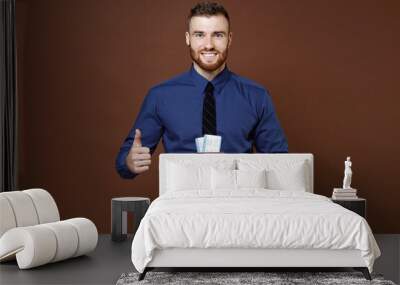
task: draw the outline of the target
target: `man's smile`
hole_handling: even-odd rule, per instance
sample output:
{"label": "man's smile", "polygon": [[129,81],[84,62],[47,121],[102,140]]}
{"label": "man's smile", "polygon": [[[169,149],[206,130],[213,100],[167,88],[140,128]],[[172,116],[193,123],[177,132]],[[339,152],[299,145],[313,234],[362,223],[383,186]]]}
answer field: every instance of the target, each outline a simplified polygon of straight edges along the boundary
{"label": "man's smile", "polygon": [[205,59],[209,60],[213,60],[217,55],[217,53],[215,52],[202,52],[201,54]]}

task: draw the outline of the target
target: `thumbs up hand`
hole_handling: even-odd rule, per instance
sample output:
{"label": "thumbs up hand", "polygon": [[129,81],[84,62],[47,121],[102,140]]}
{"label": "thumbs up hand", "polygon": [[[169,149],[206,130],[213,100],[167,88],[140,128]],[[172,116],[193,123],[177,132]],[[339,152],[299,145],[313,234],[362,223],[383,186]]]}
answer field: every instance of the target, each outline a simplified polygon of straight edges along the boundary
{"label": "thumbs up hand", "polygon": [[134,146],[136,147],[140,147],[142,146],[141,139],[141,133],[140,129],[136,129],[135,131],[135,135],[132,147]]}
{"label": "thumbs up hand", "polygon": [[141,131],[138,129],[135,130],[135,135],[133,143],[131,148],[126,158],[126,164],[129,170],[133,173],[137,174],[142,173],[148,170],[151,163],[151,159],[150,150],[148,147],[142,147],[141,137]]}

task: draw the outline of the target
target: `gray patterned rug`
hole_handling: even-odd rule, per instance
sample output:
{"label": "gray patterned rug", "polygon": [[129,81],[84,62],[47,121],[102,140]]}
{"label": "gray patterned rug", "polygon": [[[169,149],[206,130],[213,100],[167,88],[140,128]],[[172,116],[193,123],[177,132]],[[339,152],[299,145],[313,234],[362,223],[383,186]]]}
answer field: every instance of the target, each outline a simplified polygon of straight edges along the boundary
{"label": "gray patterned rug", "polygon": [[138,284],[142,285],[149,284],[165,285],[163,284],[178,285],[193,284],[232,285],[237,284],[244,285],[249,284],[286,285],[309,284],[325,284],[332,285],[363,284],[396,285],[392,281],[384,280],[382,275],[371,275],[373,280],[371,281],[366,280],[361,272],[157,272],[151,271],[146,274],[145,280],[138,281],[139,273],[132,273],[122,274],[116,284],[119,285],[131,285]]}

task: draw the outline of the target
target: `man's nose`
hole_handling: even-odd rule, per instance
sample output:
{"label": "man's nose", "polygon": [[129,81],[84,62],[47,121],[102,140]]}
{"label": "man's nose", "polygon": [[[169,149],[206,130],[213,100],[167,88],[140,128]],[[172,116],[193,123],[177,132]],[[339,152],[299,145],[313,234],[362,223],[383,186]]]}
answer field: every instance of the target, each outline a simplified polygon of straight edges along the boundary
{"label": "man's nose", "polygon": [[205,36],[205,40],[204,45],[206,49],[212,49],[214,47],[213,40],[211,36],[207,36],[206,38]]}

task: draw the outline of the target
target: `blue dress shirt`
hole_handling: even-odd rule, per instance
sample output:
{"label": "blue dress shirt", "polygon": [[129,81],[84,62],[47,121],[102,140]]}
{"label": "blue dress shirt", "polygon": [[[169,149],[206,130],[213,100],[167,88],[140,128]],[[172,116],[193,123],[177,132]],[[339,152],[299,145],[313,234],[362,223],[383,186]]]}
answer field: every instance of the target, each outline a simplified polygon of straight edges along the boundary
{"label": "blue dress shirt", "polygon": [[[163,142],[164,148],[167,153],[196,153],[195,138],[202,136],[202,115],[204,91],[208,81],[196,71],[193,66],[189,71],[162,83],[150,89],[142,104],[141,109],[133,126],[120,149],[116,161],[116,169],[122,178],[132,178],[137,176],[130,172],[126,165],[125,160],[133,142],[136,129],[140,129],[142,134],[142,145],[149,148],[152,155],[161,137]],[[217,135],[222,136],[221,152],[228,153],[252,153],[253,143],[258,153],[288,153],[288,145],[283,131],[280,126],[269,94],[261,85],[237,75],[226,67],[210,82],[213,83],[216,108],[216,115]]]}

